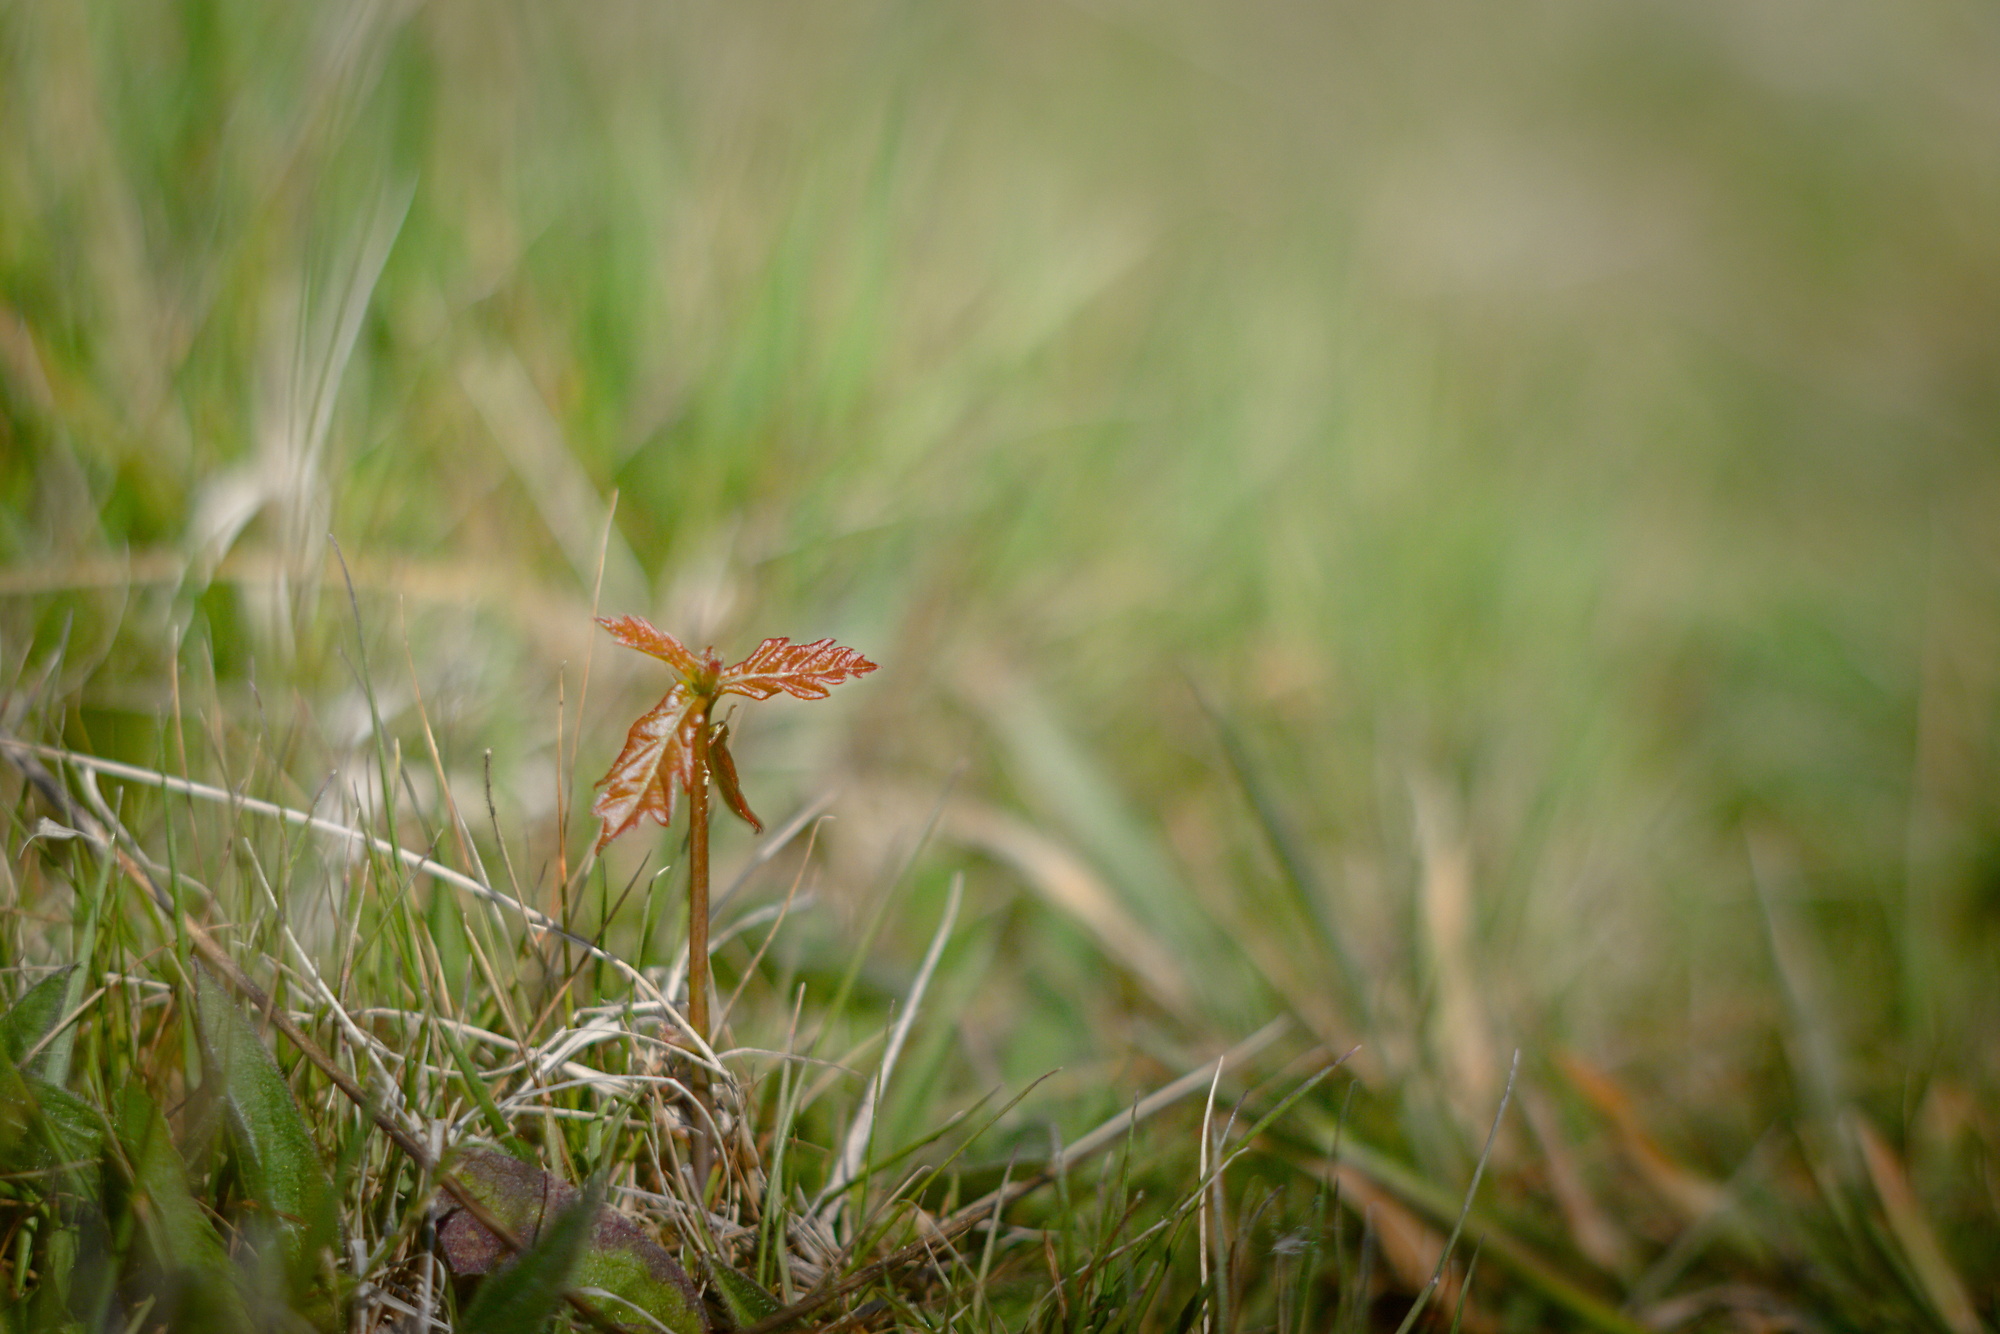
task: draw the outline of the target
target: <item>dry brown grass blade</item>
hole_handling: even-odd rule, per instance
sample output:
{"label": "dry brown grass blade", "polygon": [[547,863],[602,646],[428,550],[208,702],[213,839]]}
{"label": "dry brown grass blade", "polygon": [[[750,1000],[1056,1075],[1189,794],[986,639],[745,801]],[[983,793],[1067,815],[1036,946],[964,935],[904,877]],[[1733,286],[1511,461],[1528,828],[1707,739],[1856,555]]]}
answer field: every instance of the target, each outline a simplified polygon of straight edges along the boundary
{"label": "dry brown grass blade", "polygon": [[1491,991],[1481,983],[1474,959],[1474,884],[1471,857],[1450,799],[1436,782],[1412,783],[1417,841],[1422,865],[1420,896],[1422,926],[1436,1000],[1429,1026],[1430,1041],[1446,1073],[1450,1104],[1466,1130],[1478,1130],[1496,1095],[1501,1077],[1482,997]]}
{"label": "dry brown grass blade", "polygon": [[[946,803],[937,823],[941,837],[984,853],[1012,867],[1034,893],[1085,928],[1109,957],[1141,983],[1153,1000],[1174,1015],[1191,1018],[1195,1012],[1191,985],[1173,954],[1126,910],[1108,884],[1070,848],[1009,813],[977,800],[955,796]],[[865,818],[869,808],[885,810],[927,809],[935,800],[891,785],[877,785],[854,794]]]}
{"label": "dry brown grass blade", "polygon": [[1557,1063],[1578,1091],[1612,1124],[1624,1152],[1652,1188],[1690,1223],[1709,1217],[1726,1204],[1729,1195],[1722,1185],[1674,1160],[1646,1130],[1629,1097],[1610,1075],[1575,1053],[1558,1053]]}
{"label": "dry brown grass blade", "polygon": [[[1423,1290],[1437,1270],[1446,1245],[1443,1233],[1430,1226],[1354,1164],[1342,1162],[1322,1162],[1316,1166],[1316,1174],[1338,1186],[1341,1202],[1373,1229],[1382,1255],[1400,1284],[1412,1292]],[[1455,1304],[1458,1298],[1458,1276],[1447,1271],[1436,1298],[1441,1310]]]}
{"label": "dry brown grass blade", "polygon": [[1555,1105],[1539,1088],[1524,1085],[1518,1093],[1525,1118],[1541,1150],[1550,1188],[1578,1250],[1606,1273],[1629,1277],[1634,1271],[1636,1258],[1630,1238],[1598,1203],[1586,1184],[1580,1167],[1564,1133]]}
{"label": "dry brown grass blade", "polygon": [[1930,1304],[1946,1327],[1956,1334],[1979,1334],[1984,1329],[1965,1283],[1953,1265],[1915,1193],[1900,1157],[1865,1117],[1853,1112],[1847,1121],[1861,1151],[1862,1160],[1884,1211],[1889,1228]]}

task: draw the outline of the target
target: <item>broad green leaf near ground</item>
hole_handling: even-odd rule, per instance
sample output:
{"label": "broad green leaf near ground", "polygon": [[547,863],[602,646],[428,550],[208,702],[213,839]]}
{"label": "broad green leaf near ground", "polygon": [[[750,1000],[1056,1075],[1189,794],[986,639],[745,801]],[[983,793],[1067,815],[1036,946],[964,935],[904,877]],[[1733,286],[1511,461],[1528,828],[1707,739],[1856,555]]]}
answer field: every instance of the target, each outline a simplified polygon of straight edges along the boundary
{"label": "broad green leaf near ground", "polygon": [[772,1317],[783,1309],[783,1303],[749,1276],[719,1261],[709,1260],[704,1267],[733,1323],[738,1326],[750,1326]]}
{"label": "broad green leaf near ground", "polygon": [[29,989],[0,1019],[0,1051],[26,1075],[40,1077],[58,1085],[64,1082],[70,1035],[50,1033],[76,999],[77,966],[71,965],[45,978]]}
{"label": "broad green leaf near ground", "polygon": [[338,1203],[318,1146],[281,1071],[242,1009],[206,972],[197,972],[197,1014],[206,1078],[214,1081],[240,1163],[248,1200],[263,1226],[277,1233],[294,1272],[310,1271],[321,1248],[338,1248],[341,1229]]}
{"label": "broad green leaf near ground", "polygon": [[598,1199],[587,1195],[575,1195],[540,1219],[541,1226],[524,1252],[496,1268],[480,1287],[458,1322],[465,1334],[541,1334],[560,1309],[575,1280],[579,1256],[586,1243]]}
{"label": "broad green leaf near ground", "polygon": [[[594,1199],[587,1230],[561,1280],[548,1278],[557,1272],[546,1254],[538,1260],[539,1283],[561,1281],[572,1287],[604,1290],[641,1310],[677,1334],[700,1334],[707,1327],[698,1295],[686,1273],[665,1250],[628,1219]],[[459,1182],[522,1242],[541,1249],[557,1220],[578,1206],[579,1190],[517,1157],[475,1147],[456,1157],[450,1168]],[[438,1227],[439,1247],[455,1274],[471,1277],[485,1275],[489,1287],[515,1265],[502,1242],[465,1210],[447,1204]]]}
{"label": "broad green leaf near ground", "polygon": [[103,1140],[104,1118],[94,1106],[67,1090],[24,1073],[0,1055],[0,1167],[27,1174],[30,1179],[45,1176],[54,1181],[77,1180],[78,1174],[93,1167]]}
{"label": "broad green leaf near ground", "polygon": [[239,1277],[212,1219],[191,1194],[186,1169],[164,1118],[143,1088],[128,1088],[120,1095],[116,1131],[118,1154],[107,1165],[107,1201],[113,1218],[131,1229],[139,1245],[130,1259],[138,1283],[162,1302],[161,1310],[183,1329],[248,1330],[253,1326],[238,1287]]}

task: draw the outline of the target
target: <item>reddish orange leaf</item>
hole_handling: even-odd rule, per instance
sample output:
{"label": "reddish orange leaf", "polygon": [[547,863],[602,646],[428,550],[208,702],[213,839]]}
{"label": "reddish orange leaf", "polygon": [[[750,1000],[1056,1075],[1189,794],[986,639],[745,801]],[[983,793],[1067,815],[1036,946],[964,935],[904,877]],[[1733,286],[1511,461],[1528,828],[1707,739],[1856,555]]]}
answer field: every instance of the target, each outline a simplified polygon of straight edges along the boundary
{"label": "reddish orange leaf", "polygon": [[763,829],[761,822],[751,809],[741,791],[735,764],[728,748],[728,724],[716,724],[711,736],[709,747],[710,767],[725,800],[732,811],[760,834]]}
{"label": "reddish orange leaf", "polygon": [[676,684],[659,704],[632,724],[623,750],[599,785],[602,789],[591,810],[604,822],[596,847],[599,851],[613,839],[636,827],[645,816],[664,826],[670,824],[678,791],[692,787],[695,745],[705,721],[709,700],[697,696],[686,684]]}
{"label": "reddish orange leaf", "polygon": [[[714,702],[725,692],[765,700],[782,691],[806,700],[827,698],[831,686],[875,670],[877,665],[828,638],[798,645],[785,638],[766,639],[749,657],[725,671],[712,647],[697,655],[675,637],[629,614],[617,619],[600,618],[598,622],[622,644],[667,662],[682,679],[663,700],[633,725],[619,757],[598,785],[602,790],[591,809],[604,822],[595,848],[599,850],[649,817],[662,825],[670,824],[680,790],[694,794],[696,767],[712,773],[729,808],[761,833],[763,827],[742,795],[724,726],[705,736]],[[705,764],[695,748],[706,741]]]}
{"label": "reddish orange leaf", "polygon": [[766,699],[782,691],[803,699],[825,699],[829,693],[829,687],[875,670],[877,666],[857,652],[825,639],[797,645],[782,637],[765,640],[750,656],[726,671],[720,679],[718,691],[741,694],[754,699]]}
{"label": "reddish orange leaf", "polygon": [[658,629],[642,618],[627,615],[616,620],[597,618],[598,622],[621,644],[656,657],[671,664],[690,685],[706,670],[711,675],[719,669],[720,662],[711,649],[705,654],[706,662],[699,658],[673,635]]}

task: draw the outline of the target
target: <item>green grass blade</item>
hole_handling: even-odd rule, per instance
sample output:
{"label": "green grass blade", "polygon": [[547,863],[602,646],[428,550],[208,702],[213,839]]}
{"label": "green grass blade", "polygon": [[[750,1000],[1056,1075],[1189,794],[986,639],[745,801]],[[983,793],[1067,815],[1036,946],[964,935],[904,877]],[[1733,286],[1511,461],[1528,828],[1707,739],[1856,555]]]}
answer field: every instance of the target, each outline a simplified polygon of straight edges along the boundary
{"label": "green grass blade", "polygon": [[524,1161],[532,1161],[532,1154],[515,1133],[512,1126],[493,1098],[486,1076],[475,1065],[455,1029],[449,1023],[437,1023],[434,1028],[443,1041],[490,1131],[498,1142],[512,1154]]}
{"label": "green grass blade", "polygon": [[1364,978],[1338,922],[1333,917],[1329,898],[1290,815],[1236,726],[1197,689],[1196,696],[1215,727],[1231,769],[1301,909],[1320,934],[1334,965],[1334,972],[1346,1010],[1361,1032],[1368,1033],[1372,1028]]}
{"label": "green grass blade", "polygon": [[[1485,1212],[1475,1207],[1465,1211],[1464,1198],[1432,1182],[1349,1132],[1343,1135],[1338,1155],[1433,1222],[1447,1225],[1463,1211],[1466,1227],[1482,1238],[1482,1247],[1515,1276],[1588,1327],[1611,1334],[1643,1334],[1644,1326],[1575,1280]],[[1323,1138],[1331,1135],[1331,1123],[1318,1130]]]}

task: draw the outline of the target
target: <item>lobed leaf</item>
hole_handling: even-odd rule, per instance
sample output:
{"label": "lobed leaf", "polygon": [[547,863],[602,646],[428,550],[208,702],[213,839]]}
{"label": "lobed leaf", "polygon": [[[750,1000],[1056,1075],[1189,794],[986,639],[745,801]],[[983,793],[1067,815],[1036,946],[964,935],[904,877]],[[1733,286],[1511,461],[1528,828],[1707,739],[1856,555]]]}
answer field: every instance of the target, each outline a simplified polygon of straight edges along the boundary
{"label": "lobed leaf", "polygon": [[877,666],[855,650],[838,645],[830,638],[797,645],[781,637],[766,640],[747,658],[721,674],[719,691],[744,695],[754,699],[767,699],[782,691],[803,699],[825,699],[833,685],[875,670]]}
{"label": "lobed leaf", "polygon": [[676,637],[653,626],[642,618],[628,615],[617,619],[597,618],[599,623],[621,644],[665,661],[691,684],[705,674],[711,677],[719,670],[720,663],[711,649],[699,658]]}
{"label": "lobed leaf", "polygon": [[705,705],[686,684],[678,684],[657,705],[633,724],[620,754],[598,786],[603,788],[591,810],[604,824],[595,848],[599,850],[649,816],[663,826],[671,823],[678,791],[691,786],[695,745],[705,720]]}
{"label": "lobed leaf", "polygon": [[725,671],[712,647],[697,656],[675,637],[629,614],[617,619],[599,618],[599,623],[622,644],[666,661],[682,678],[654,708],[632,724],[622,751],[602,780],[591,811],[603,822],[595,847],[599,851],[649,817],[664,826],[670,825],[680,790],[694,792],[694,774],[703,757],[696,748],[707,742],[708,769],[731,810],[761,833],[763,826],[743,796],[724,727],[717,727],[712,738],[703,736],[715,699],[724,692],[762,700],[782,692],[807,700],[827,698],[831,687],[877,668],[858,652],[825,639],[798,645],[783,637],[767,639],[747,658]]}

